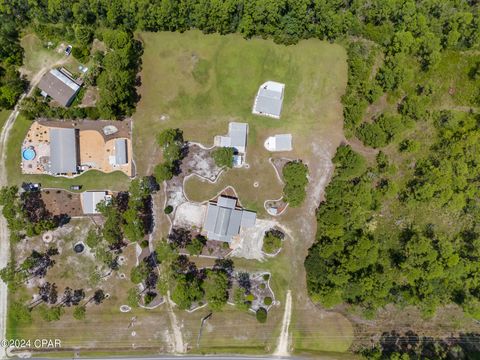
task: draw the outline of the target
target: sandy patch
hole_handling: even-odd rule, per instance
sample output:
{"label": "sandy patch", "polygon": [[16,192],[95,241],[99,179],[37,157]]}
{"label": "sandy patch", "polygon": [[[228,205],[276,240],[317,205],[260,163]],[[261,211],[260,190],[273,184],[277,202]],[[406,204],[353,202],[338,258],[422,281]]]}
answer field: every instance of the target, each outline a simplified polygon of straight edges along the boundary
{"label": "sandy patch", "polygon": [[195,204],[190,202],[186,202],[178,206],[175,214],[175,218],[173,222],[174,226],[178,227],[182,227],[189,228],[194,227],[201,228],[203,223],[204,218],[206,209],[206,205]]}
{"label": "sandy patch", "polygon": [[237,257],[242,257],[248,259],[254,259],[261,260],[265,257],[262,251],[264,234],[267,231],[276,225],[276,221],[257,219],[255,225],[251,228],[243,229],[236,239],[234,239],[231,245],[233,249],[232,256]]}

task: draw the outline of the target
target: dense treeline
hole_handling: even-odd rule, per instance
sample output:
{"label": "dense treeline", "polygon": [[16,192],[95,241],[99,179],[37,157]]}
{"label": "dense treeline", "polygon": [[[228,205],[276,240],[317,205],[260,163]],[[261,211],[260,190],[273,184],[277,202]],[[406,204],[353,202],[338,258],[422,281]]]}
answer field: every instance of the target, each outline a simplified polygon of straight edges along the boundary
{"label": "dense treeline", "polygon": [[[335,176],[326,190],[326,201],[318,209],[318,240],[311,249],[305,263],[307,270],[308,288],[313,298],[328,307],[344,302],[361,305],[373,310],[392,302],[402,306],[409,305],[419,305],[426,315],[431,315],[440,304],[457,303],[469,314],[476,317],[480,315],[480,284],[478,280],[480,239],[479,228],[480,169],[476,147],[480,139],[479,116],[446,112],[434,113],[438,139],[432,146],[430,153],[417,161],[411,175],[405,181],[394,176],[395,171],[383,153],[378,154],[376,167],[368,167],[364,159],[348,146],[340,146],[333,161],[336,166]],[[447,229],[438,222],[423,221],[420,209],[427,209],[431,212],[442,214],[458,222]],[[394,226],[381,219],[390,202],[397,202]],[[402,221],[405,215],[411,215],[408,222]]]}
{"label": "dense treeline", "polygon": [[5,15],[0,14],[0,109],[12,109],[23,91],[25,87],[25,82],[21,79],[17,70],[17,67],[22,64],[23,56],[23,50],[19,44],[18,35],[18,26],[12,19]]}
{"label": "dense treeline", "polygon": [[[2,21],[1,42],[7,45],[0,52],[1,58],[5,50],[10,61],[17,65],[22,61],[17,36],[19,28],[29,26],[40,36],[46,40],[55,38],[74,42],[73,55],[83,62],[90,54],[92,41],[95,37],[106,40],[108,50],[103,60],[95,70],[96,82],[100,89],[100,117],[113,118],[131,114],[138,96],[135,91],[136,72],[139,66],[140,44],[133,40],[134,30],[161,31],[184,31],[190,29],[199,29],[206,33],[218,32],[222,34],[239,32],[248,38],[253,36],[272,37],[277,43],[292,44],[304,38],[314,37],[331,40],[347,36],[356,36],[372,40],[384,48],[385,56],[384,63],[373,81],[356,96],[358,89],[348,92],[344,99],[346,124],[357,123],[367,100],[371,102],[384,90],[394,90],[407,78],[409,56],[413,56],[425,70],[437,63],[441,49],[462,49],[478,47],[480,43],[480,21],[479,7],[474,2],[431,0],[427,1],[401,0],[378,0],[371,2],[356,1],[350,2],[331,0],[252,0],[199,0],[189,1],[167,0],[101,0],[97,1],[85,0],[14,0],[0,4],[0,15],[10,20]],[[0,93],[0,106],[11,107],[18,97],[20,83],[10,83],[11,75],[0,84],[5,87]],[[79,117],[86,114],[67,113],[69,117]]]}

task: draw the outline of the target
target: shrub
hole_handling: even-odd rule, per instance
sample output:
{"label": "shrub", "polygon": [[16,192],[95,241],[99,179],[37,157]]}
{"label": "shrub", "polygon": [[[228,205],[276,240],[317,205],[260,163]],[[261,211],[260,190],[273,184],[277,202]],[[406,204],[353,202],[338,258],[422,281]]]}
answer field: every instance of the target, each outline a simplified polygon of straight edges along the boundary
{"label": "shrub", "polygon": [[144,297],[144,301],[145,305],[149,305],[155,298],[157,295],[158,294],[151,292],[147,292]]}
{"label": "shrub", "polygon": [[266,309],[262,307],[258,309],[256,313],[256,317],[257,321],[261,323],[265,323],[267,319],[267,314],[268,314]]}
{"label": "shrub", "polygon": [[272,304],[273,301],[271,297],[265,297],[263,303],[264,301],[264,304],[268,306]]}
{"label": "shrub", "polygon": [[138,304],[140,300],[140,294],[139,294],[137,289],[136,288],[132,288],[128,290],[127,295],[128,295],[127,299],[127,303],[131,308],[135,308],[138,307]]}
{"label": "shrub", "polygon": [[255,296],[253,294],[249,294],[245,296],[245,299],[250,302],[253,302],[251,301],[255,300]]}
{"label": "shrub", "polygon": [[45,305],[39,308],[39,312],[42,319],[48,322],[60,320],[61,316],[62,315],[64,311],[62,307],[56,307],[50,308]]}
{"label": "shrub", "polygon": [[263,290],[264,289],[266,288],[266,284],[265,283],[261,283],[259,286],[259,288]]}
{"label": "shrub", "polygon": [[232,168],[233,164],[234,149],[230,147],[219,147],[212,152],[212,156],[217,166],[221,167],[225,167]]}
{"label": "shrub", "polygon": [[268,231],[267,233],[266,231],[263,241],[263,245],[262,250],[266,253],[272,254],[275,253],[281,248],[282,244],[283,233],[278,234],[277,232],[273,231]]}
{"label": "shrub", "polygon": [[86,307],[84,306],[79,306],[75,308],[73,312],[73,317],[78,320],[84,320],[86,316]]}
{"label": "shrub", "polygon": [[164,213],[167,214],[167,215],[172,213],[173,211],[173,206],[169,205],[167,205],[164,210]]}
{"label": "shrub", "polygon": [[161,182],[169,180],[173,178],[174,174],[174,167],[172,163],[168,162],[164,162],[162,163],[157,165],[154,169],[154,175],[156,179],[156,181],[160,183]]}
{"label": "shrub", "polygon": [[307,174],[308,176],[308,170],[307,166],[300,161],[291,161],[284,166],[282,171],[285,184],[283,191],[284,193],[284,200],[289,203],[290,206],[295,207],[301,205],[304,200],[306,196],[305,188],[308,183]]}
{"label": "shrub", "polygon": [[148,240],[145,240],[141,241],[140,245],[142,249],[148,248],[149,244],[149,241]]}
{"label": "shrub", "polygon": [[270,274],[264,274],[263,277],[264,280],[267,281],[270,279]]}

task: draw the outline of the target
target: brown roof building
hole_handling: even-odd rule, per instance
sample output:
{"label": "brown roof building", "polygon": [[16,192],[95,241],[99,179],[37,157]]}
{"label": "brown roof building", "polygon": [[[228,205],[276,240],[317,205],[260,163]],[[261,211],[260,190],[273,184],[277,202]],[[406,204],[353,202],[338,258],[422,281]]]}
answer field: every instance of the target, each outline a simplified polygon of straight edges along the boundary
{"label": "brown roof building", "polygon": [[63,106],[69,106],[72,102],[79,90],[81,85],[75,81],[67,71],[63,69],[52,69],[43,76],[38,86],[44,96],[47,95]]}

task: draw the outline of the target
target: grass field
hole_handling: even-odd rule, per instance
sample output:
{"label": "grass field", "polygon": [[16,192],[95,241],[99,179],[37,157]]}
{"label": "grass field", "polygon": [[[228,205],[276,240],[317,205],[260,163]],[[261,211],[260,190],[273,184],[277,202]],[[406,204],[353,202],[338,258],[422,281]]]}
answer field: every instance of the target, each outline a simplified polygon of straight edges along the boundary
{"label": "grass field", "polygon": [[3,127],[10,113],[10,111],[6,110],[0,110],[0,132]]}
{"label": "grass field", "polygon": [[129,178],[123,173],[119,171],[107,174],[94,170],[88,171],[81,175],[72,179],[68,179],[63,177],[55,177],[47,175],[26,175],[21,173],[20,163],[21,159],[21,147],[26,134],[32,122],[21,116],[19,116],[16,120],[10,132],[7,144],[7,154],[6,165],[8,172],[8,183],[20,185],[23,181],[41,183],[43,187],[55,187],[68,189],[72,185],[83,185],[82,190],[99,189],[124,190],[128,188]]}
{"label": "grass field", "polygon": [[[63,48],[53,48],[49,49],[45,47],[42,41],[34,33],[28,33],[21,40],[21,44],[24,50],[24,62],[20,70],[22,74],[26,76],[30,81],[34,75],[44,68],[50,68],[55,63],[65,58]],[[63,66],[73,73],[78,71],[79,62],[71,55],[64,63]]]}
{"label": "grass field", "polygon": [[[234,185],[243,204],[255,210],[262,210],[264,200],[280,198],[283,187],[276,178],[273,167],[268,163],[269,152],[262,145],[268,136],[280,133],[292,133],[294,150],[287,156],[305,158],[315,156],[310,144],[313,136],[325,138],[338,136],[338,128],[332,130],[332,124],[338,124],[339,94],[343,91],[345,58],[344,49],[316,40],[303,41],[298,45],[289,47],[279,46],[270,41],[255,39],[247,41],[236,35],[205,35],[194,31],[183,34],[173,33],[140,33],[139,37],[145,44],[142,75],[141,99],[135,115],[135,151],[139,173],[150,173],[158,160],[159,151],[155,152],[155,135],[166,127],[182,127],[186,139],[212,146],[214,136],[227,133],[229,121],[249,122],[249,133],[247,149],[247,161],[250,165],[250,169],[239,169],[228,171],[215,186],[193,177],[187,182],[185,192],[191,200],[202,201],[209,198],[227,185]],[[270,79],[286,83],[285,97],[281,121],[252,115],[251,110],[258,87],[265,81]],[[253,187],[253,182],[258,182],[258,188]]]}

